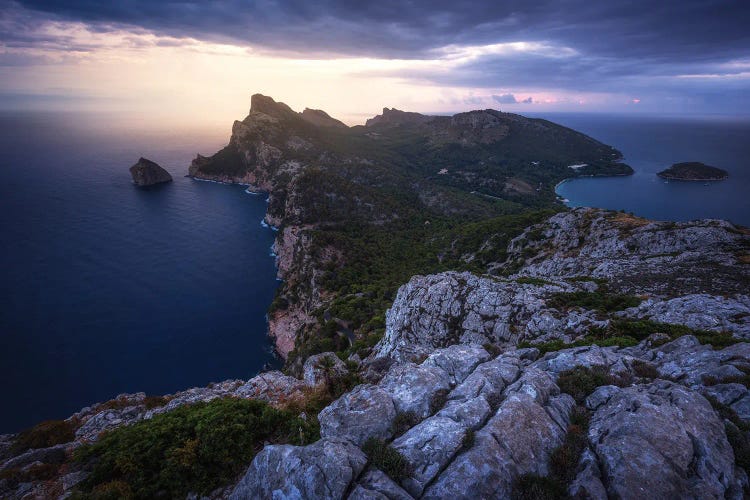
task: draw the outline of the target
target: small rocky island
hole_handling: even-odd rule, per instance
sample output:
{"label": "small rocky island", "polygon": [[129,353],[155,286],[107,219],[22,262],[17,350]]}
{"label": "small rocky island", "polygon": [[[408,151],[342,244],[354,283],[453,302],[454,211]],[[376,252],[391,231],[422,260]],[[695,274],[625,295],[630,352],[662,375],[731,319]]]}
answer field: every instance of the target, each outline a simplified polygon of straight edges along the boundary
{"label": "small rocky island", "polygon": [[129,168],[134,183],[138,186],[144,187],[167,182],[171,182],[173,180],[170,174],[162,167],[156,163],[145,158],[141,157],[136,164],[135,164]]}
{"label": "small rocky island", "polygon": [[696,181],[714,181],[723,180],[728,178],[728,172],[722,169],[704,164],[700,162],[685,162],[674,164],[669,168],[658,173],[657,175],[665,179],[673,180]]}

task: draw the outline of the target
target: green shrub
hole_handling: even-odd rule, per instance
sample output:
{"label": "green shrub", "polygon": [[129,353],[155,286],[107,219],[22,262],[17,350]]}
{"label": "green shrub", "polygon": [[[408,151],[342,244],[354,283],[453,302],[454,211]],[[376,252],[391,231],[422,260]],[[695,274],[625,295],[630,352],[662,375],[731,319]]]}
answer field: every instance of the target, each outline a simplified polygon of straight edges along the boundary
{"label": "green shrub", "polygon": [[412,427],[419,423],[419,420],[415,413],[410,411],[405,412],[399,412],[396,416],[392,425],[392,430],[394,435],[397,436],[401,435]]}
{"label": "green shrub", "polygon": [[496,344],[490,343],[486,343],[482,346],[493,358],[498,356],[504,351],[501,347]]}
{"label": "green shrub", "polygon": [[511,498],[515,500],[558,500],[566,496],[566,492],[563,486],[560,482],[552,478],[531,474],[526,474],[519,477],[514,484],[513,491]]}
{"label": "green shrub", "polygon": [[540,278],[525,276],[523,276],[516,279],[515,281],[520,284],[528,284],[541,286],[544,285],[549,285],[554,284],[546,280]]}
{"label": "green shrub", "polygon": [[578,404],[582,404],[585,399],[599,386],[618,384],[618,380],[610,374],[606,368],[596,366],[592,368],[578,366],[576,367],[559,373],[558,377],[557,384],[562,392],[570,394]]}
{"label": "green shrub", "polygon": [[226,398],[182,407],[132,425],[118,428],[106,434],[97,442],[77,450],[75,458],[91,469],[91,474],[80,486],[80,493],[91,498],[102,498],[132,495],[133,498],[184,497],[189,492],[206,494],[218,487],[231,482],[249,463],[265,442],[305,444],[318,438],[312,425],[291,413],[275,409],[260,401]]}
{"label": "green shrub", "polygon": [[430,400],[430,413],[433,414],[442,409],[446,402],[447,402],[447,398],[450,391],[446,389],[438,389],[432,396]]}
{"label": "green shrub", "polygon": [[609,293],[602,287],[601,291],[589,292],[585,291],[569,292],[564,292],[553,294],[547,301],[547,306],[563,310],[569,309],[575,307],[597,310],[601,312],[612,312],[638,306],[642,301],[639,297],[621,294],[613,294]]}
{"label": "green shrub", "polygon": [[569,483],[575,478],[577,466],[581,456],[587,444],[587,433],[590,416],[588,411],[584,408],[579,406],[574,408],[571,417],[571,422],[569,426],[563,443],[557,448],[553,452],[550,458],[550,463],[551,475],[556,479],[564,483]]}
{"label": "green shrub", "polygon": [[475,439],[475,432],[471,429],[467,429],[462,439],[462,445],[461,449],[466,450],[470,449],[474,445]]}
{"label": "green shrub", "polygon": [[575,478],[580,458],[587,445],[587,435],[590,417],[589,413],[584,407],[578,406],[573,409],[570,418],[570,422],[566,435],[562,444],[554,450],[550,456],[550,473],[547,477],[530,474],[520,476],[514,485],[512,498],[526,500],[546,499],[555,500],[567,497],[568,486]]}
{"label": "green shrub", "polygon": [[639,360],[635,360],[632,365],[633,371],[637,377],[651,379],[659,378],[659,373],[657,369],[653,364],[643,361]]}
{"label": "green shrub", "polygon": [[29,429],[22,431],[15,440],[10,449],[11,455],[17,455],[31,449],[45,448],[73,441],[75,438],[75,423],[70,420],[51,420],[42,422]]}
{"label": "green shrub", "polygon": [[403,455],[392,447],[382,440],[377,438],[369,438],[362,448],[363,452],[367,455],[370,465],[382,471],[395,481],[398,482],[412,475],[412,467]]}
{"label": "green shrub", "polygon": [[592,328],[587,335],[571,343],[564,343],[561,339],[543,343],[536,343],[525,341],[518,344],[518,348],[527,347],[533,347],[539,349],[541,354],[568,348],[593,345],[604,347],[610,346],[627,347],[634,346],[655,333],[665,333],[669,338],[666,342],[687,335],[694,335],[703,344],[711,345],[715,348],[722,348],[736,343],[741,340],[733,338],[731,334],[724,332],[714,332],[699,330],[693,330],[686,326],[654,322],[647,320],[626,320],[616,319],[610,321],[608,328]]}

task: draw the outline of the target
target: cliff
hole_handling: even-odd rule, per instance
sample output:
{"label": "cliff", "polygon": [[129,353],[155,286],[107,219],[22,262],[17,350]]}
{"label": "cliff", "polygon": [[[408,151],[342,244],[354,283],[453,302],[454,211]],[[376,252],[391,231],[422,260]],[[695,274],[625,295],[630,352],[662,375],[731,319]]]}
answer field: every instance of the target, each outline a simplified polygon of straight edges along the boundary
{"label": "cliff", "polygon": [[[0,439],[0,493],[4,498],[53,497],[70,493],[161,491],[184,497],[189,491],[214,498],[482,498],[532,495],[637,498],[742,498],[748,487],[747,454],[750,449],[750,300],[748,296],[750,232],[727,222],[708,220],[677,224],[650,221],[617,212],[580,209],[547,217],[508,242],[503,252],[491,251],[482,261],[495,275],[451,271],[411,278],[399,288],[385,317],[385,333],[376,345],[350,348],[345,362],[331,352],[307,357],[298,378],[277,372],[264,373],[247,381],[229,381],[158,398],[130,394],[83,410],[62,423],[70,433],[52,440],[51,425]],[[208,406],[226,401],[259,401],[270,406],[261,413],[276,418],[275,428],[294,427],[291,433],[238,432],[243,423],[217,425],[236,417],[224,407]],[[233,449],[245,436],[255,436],[247,456],[237,450],[208,481],[195,471],[211,471],[215,464],[209,442]],[[130,449],[154,450],[161,456],[181,457],[147,463]],[[494,234],[484,233],[474,251],[498,244]],[[195,418],[222,409],[210,426]],[[475,261],[479,255],[467,253],[462,258]],[[119,466],[126,459],[142,465]]]}
{"label": "cliff", "polygon": [[[630,173],[630,168],[619,162],[619,152],[585,135],[549,122],[491,110],[474,111],[449,117],[429,116],[386,108],[383,114],[367,121],[367,126],[347,127],[318,109],[298,113],[271,98],[255,94],[247,118],[234,123],[229,145],[211,157],[197,156],[188,173],[199,178],[246,184],[270,194],[266,222],[280,229],[275,244],[280,276],[284,281],[268,317],[278,353],[298,369],[306,356],[326,350],[341,350],[354,340],[364,341],[382,333],[382,316],[398,286],[412,275],[440,269],[443,264],[438,256],[445,248],[431,248],[438,239],[448,247],[464,223],[549,207],[560,209],[553,189],[556,182],[571,175]],[[352,307],[364,294],[377,297],[364,312],[356,312]],[[339,323],[350,327],[337,328],[322,319],[326,312]],[[587,171],[573,172],[566,165],[583,162]],[[512,227],[513,235],[524,229],[527,220]],[[396,261],[404,269],[393,269]]]}

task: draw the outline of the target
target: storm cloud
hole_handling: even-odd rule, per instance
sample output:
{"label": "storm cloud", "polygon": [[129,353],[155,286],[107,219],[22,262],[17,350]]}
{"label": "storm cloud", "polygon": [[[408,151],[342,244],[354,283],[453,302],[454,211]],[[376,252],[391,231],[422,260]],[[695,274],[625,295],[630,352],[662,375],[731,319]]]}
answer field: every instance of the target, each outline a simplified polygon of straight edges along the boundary
{"label": "storm cloud", "polygon": [[[80,22],[92,30],[146,32],[176,39],[186,38],[236,45],[280,57],[328,58],[343,57],[413,60],[446,60],[445,68],[420,66],[372,73],[434,84],[493,89],[485,94],[501,104],[532,104],[533,98],[516,99],[514,95],[534,89],[552,89],[582,92],[618,92],[623,94],[685,92],[700,96],[728,92],[728,99],[741,98],[750,88],[750,1],[744,0],[667,0],[660,2],[640,0],[609,0],[603,3],[586,0],[479,0],[468,2],[449,0],[387,0],[352,2],[347,0],[234,0],[159,2],[151,0],[122,0],[114,2],[30,0],[13,2],[0,0],[0,40],[5,46],[17,48],[45,46],[52,49],[86,51],[91,47],[66,45],[65,37],[35,34],[34,26],[43,21]],[[14,56],[13,64],[19,64],[19,56]]]}

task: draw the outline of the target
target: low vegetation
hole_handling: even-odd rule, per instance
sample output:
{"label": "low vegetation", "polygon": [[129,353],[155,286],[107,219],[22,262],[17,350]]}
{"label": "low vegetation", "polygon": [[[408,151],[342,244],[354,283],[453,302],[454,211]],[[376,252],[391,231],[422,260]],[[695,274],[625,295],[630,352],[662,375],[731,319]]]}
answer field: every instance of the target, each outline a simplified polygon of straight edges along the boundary
{"label": "low vegetation", "polygon": [[30,449],[45,448],[73,441],[75,436],[76,423],[70,419],[68,420],[53,420],[41,422],[33,427],[23,431],[19,434],[11,446],[10,451],[13,456],[18,455]]}
{"label": "low vegetation", "polygon": [[553,294],[551,298],[547,300],[547,306],[563,310],[568,310],[575,307],[594,310],[605,313],[618,311],[637,306],[642,302],[641,298],[635,296],[622,294],[609,293],[604,286],[600,286],[599,290],[592,292],[583,291],[569,292],[564,292]]}
{"label": "low vegetation", "polygon": [[585,408],[579,406],[574,408],[566,435],[562,444],[553,451],[550,457],[550,472],[548,476],[543,476],[528,474],[520,476],[515,484],[512,497],[517,500],[535,500],[544,499],[555,500],[567,497],[568,486],[575,478],[580,458],[587,445],[587,436],[590,414]]}
{"label": "low vegetation", "polygon": [[683,325],[679,325],[655,322],[648,320],[627,320],[617,319],[611,320],[607,328],[592,328],[587,335],[571,343],[566,343],[561,340],[556,340],[542,343],[524,342],[519,343],[519,347],[533,347],[539,349],[542,354],[568,348],[595,345],[605,347],[609,346],[628,347],[634,346],[656,333],[664,334],[663,339],[654,341],[652,345],[659,345],[676,339],[685,335],[693,335],[702,343],[720,349],[736,343],[740,341],[727,332],[717,332],[701,330],[695,330]]}
{"label": "low vegetation", "polygon": [[266,442],[279,443],[306,444],[319,439],[317,428],[291,412],[274,409],[261,401],[226,398],[182,407],[132,425],[118,428],[105,434],[98,442],[78,449],[75,457],[90,473],[77,492],[79,498],[135,498],[184,497],[191,492],[206,494],[221,486],[229,484],[248,466],[254,456]]}
{"label": "low vegetation", "polygon": [[377,468],[386,474],[395,481],[398,482],[412,475],[412,467],[403,455],[383,440],[376,438],[369,438],[362,447],[363,452],[367,455],[370,466]]}
{"label": "low vegetation", "polygon": [[580,366],[575,367],[575,368],[561,372],[558,376],[557,384],[562,392],[570,394],[579,405],[584,403],[585,399],[598,387],[606,385],[622,385],[622,380],[615,376],[611,375],[606,367],[595,366],[591,368]]}

